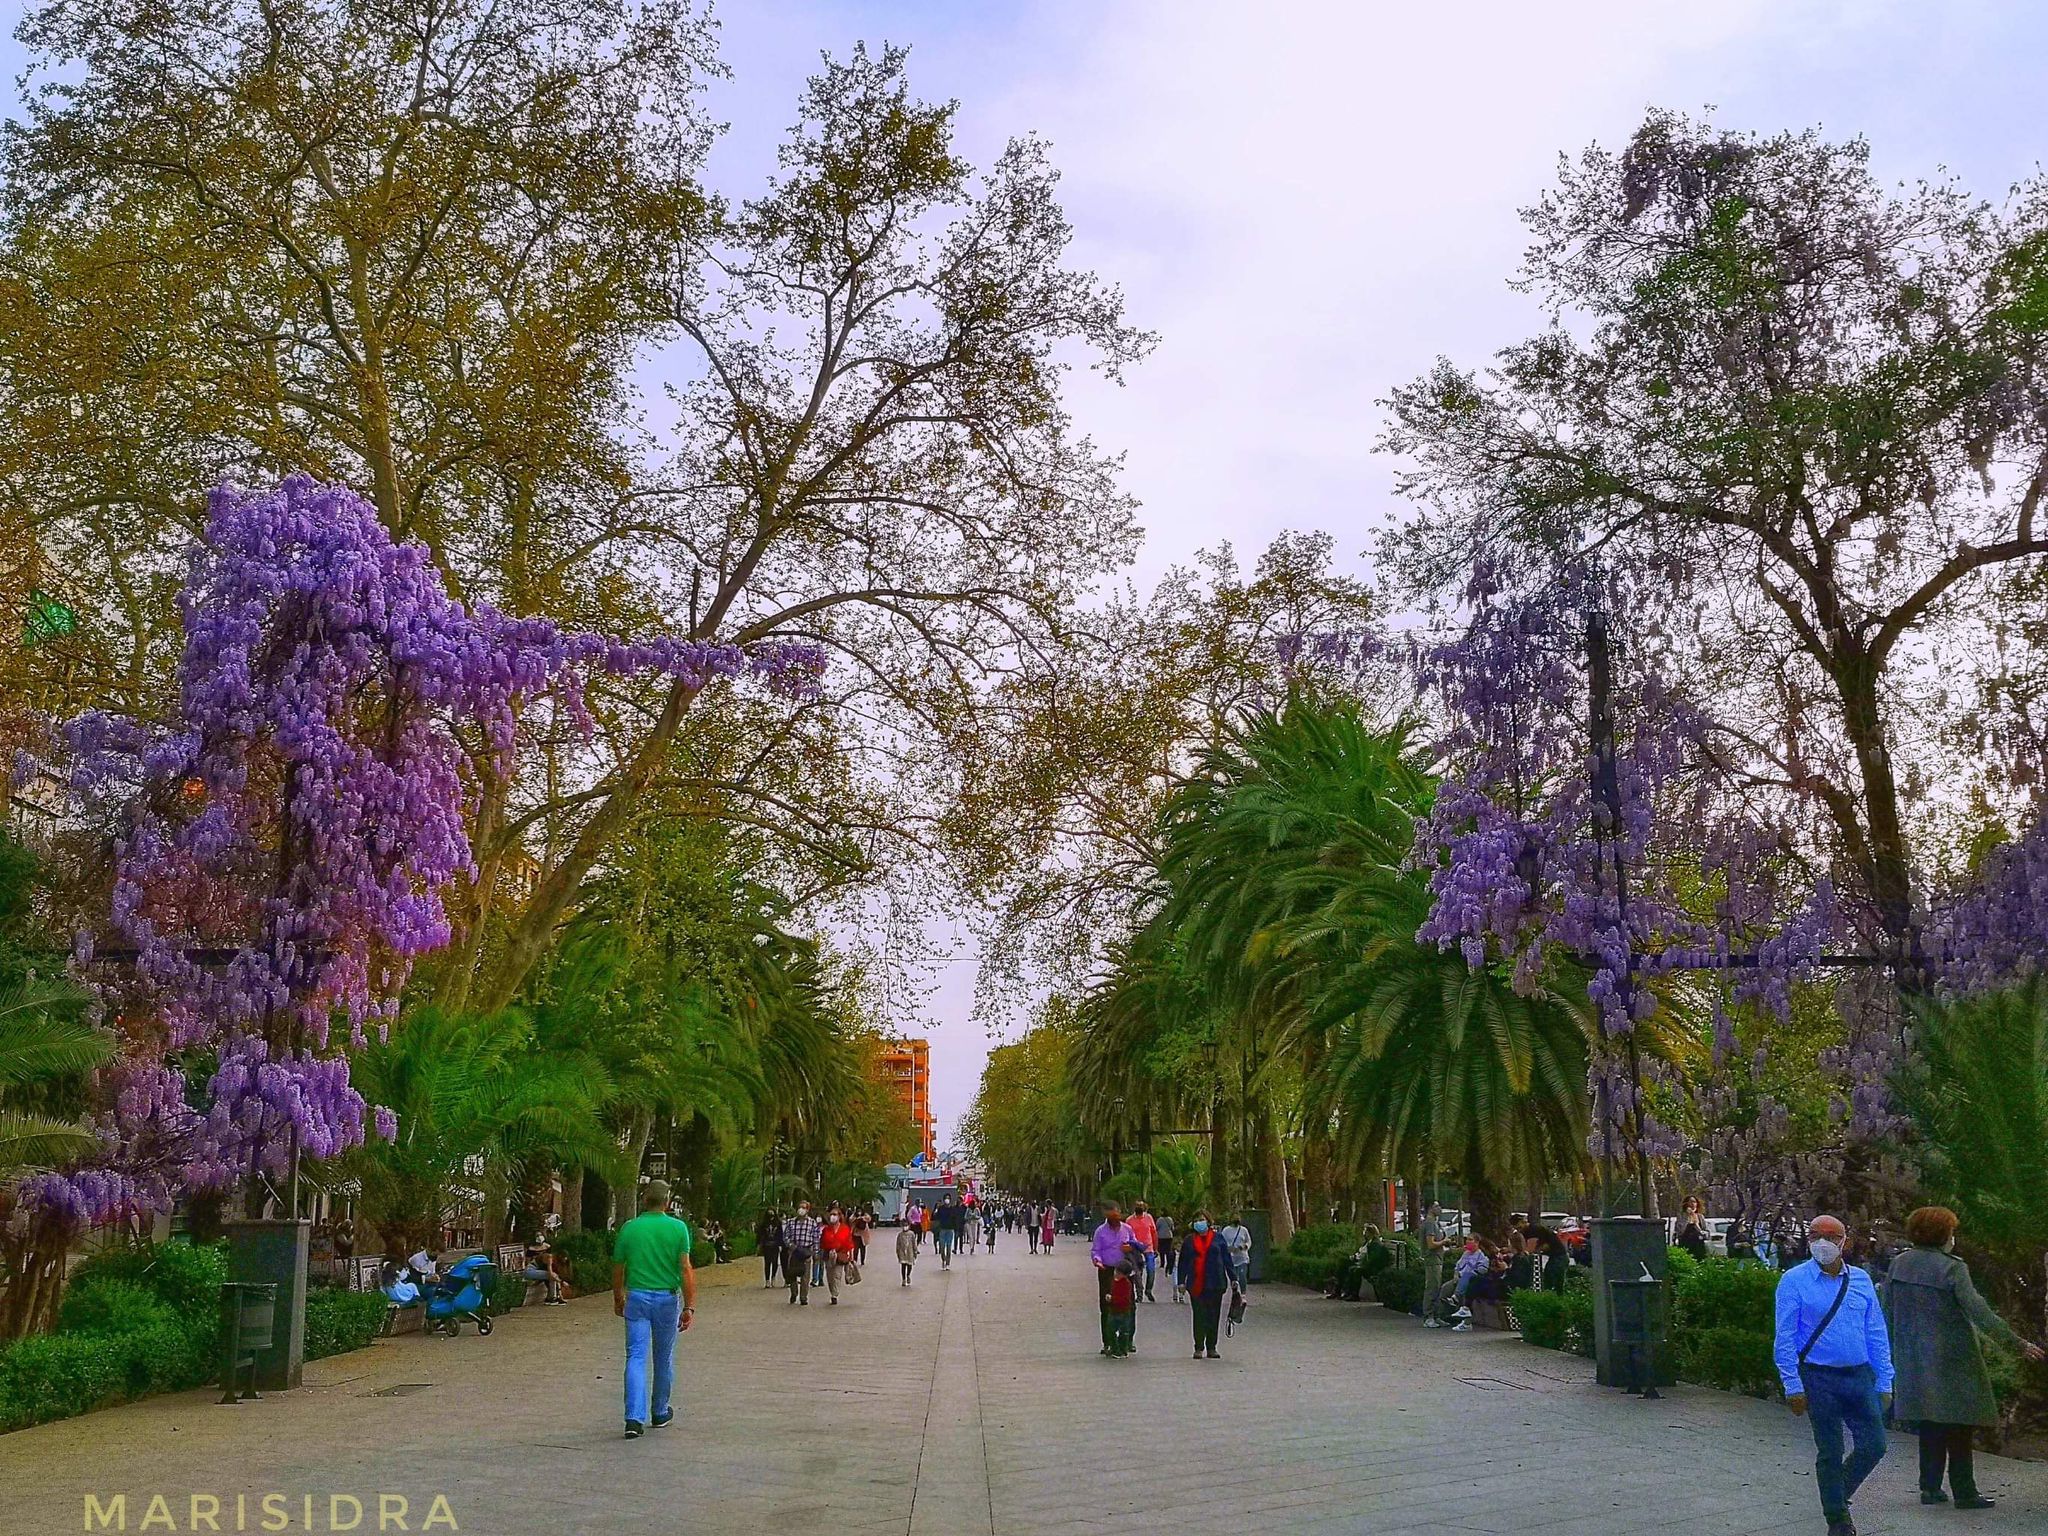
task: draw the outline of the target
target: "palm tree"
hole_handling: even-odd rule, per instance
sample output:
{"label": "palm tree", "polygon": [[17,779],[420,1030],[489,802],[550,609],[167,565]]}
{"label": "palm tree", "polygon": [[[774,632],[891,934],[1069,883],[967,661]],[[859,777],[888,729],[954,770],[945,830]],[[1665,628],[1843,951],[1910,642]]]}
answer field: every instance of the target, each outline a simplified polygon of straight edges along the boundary
{"label": "palm tree", "polygon": [[64,980],[26,979],[0,989],[0,1188],[15,1183],[28,1173],[72,1163],[93,1153],[99,1144],[91,1127],[71,1119],[14,1107],[9,1098],[88,1073],[112,1059],[112,1037],[86,1021],[87,996]]}
{"label": "palm tree", "polygon": [[343,1168],[361,1181],[365,1212],[381,1231],[388,1251],[402,1253],[430,1240],[449,1215],[473,1192],[488,1197],[529,1159],[539,1156],[616,1173],[619,1150],[600,1113],[610,1086],[602,1063],[586,1055],[538,1049],[530,1020],[516,1009],[474,1016],[428,1007],[413,1012],[387,1039],[373,1041],[355,1057],[352,1080],[367,1099],[397,1112],[397,1137],[390,1143],[374,1140],[348,1155]]}
{"label": "palm tree", "polygon": [[2048,978],[2038,973],[2013,986],[1961,998],[1927,999],[1916,1009],[1916,1060],[1899,1078],[1900,1098],[1918,1127],[1930,1184],[1958,1210],[1970,1241],[1996,1252],[2028,1316],[2048,1324]]}
{"label": "palm tree", "polygon": [[[1402,728],[1376,729],[1351,704],[1295,696],[1277,711],[1254,713],[1203,756],[1198,772],[1169,799],[1161,872],[1170,890],[1160,914],[1210,999],[1228,1015],[1268,1102],[1296,1083],[1305,1165],[1313,1189],[1321,1158],[1336,1153],[1357,1173],[1411,1172],[1447,1165],[1467,1178],[1476,1214],[1497,1226],[1510,1182],[1582,1165],[1590,1020],[1570,986],[1543,977],[1521,991],[1505,970],[1479,970],[1414,938],[1430,910],[1426,874],[1407,865],[1417,819],[1428,811],[1435,789]],[[1278,1242],[1286,1239],[1285,1175],[1276,1126],[1268,1136],[1265,1179]]]}

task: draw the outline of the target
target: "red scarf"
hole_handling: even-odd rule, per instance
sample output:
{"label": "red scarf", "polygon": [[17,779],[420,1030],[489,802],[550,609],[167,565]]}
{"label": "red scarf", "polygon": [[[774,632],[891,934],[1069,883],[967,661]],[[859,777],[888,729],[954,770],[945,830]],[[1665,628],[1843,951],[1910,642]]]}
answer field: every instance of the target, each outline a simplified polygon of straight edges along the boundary
{"label": "red scarf", "polygon": [[1213,1231],[1191,1235],[1190,1239],[1194,1256],[1190,1290],[1190,1295],[1198,1297],[1203,1294],[1203,1282],[1210,1245],[1215,1235]]}

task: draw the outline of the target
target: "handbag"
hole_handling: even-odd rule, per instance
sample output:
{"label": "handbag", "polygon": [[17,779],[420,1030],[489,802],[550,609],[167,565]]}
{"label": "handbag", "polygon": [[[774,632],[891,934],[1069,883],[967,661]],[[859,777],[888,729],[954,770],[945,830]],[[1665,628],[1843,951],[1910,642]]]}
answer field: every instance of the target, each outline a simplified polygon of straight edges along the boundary
{"label": "handbag", "polygon": [[862,1275],[858,1263],[850,1259],[843,1264],[843,1281],[849,1285],[857,1285],[862,1281]]}

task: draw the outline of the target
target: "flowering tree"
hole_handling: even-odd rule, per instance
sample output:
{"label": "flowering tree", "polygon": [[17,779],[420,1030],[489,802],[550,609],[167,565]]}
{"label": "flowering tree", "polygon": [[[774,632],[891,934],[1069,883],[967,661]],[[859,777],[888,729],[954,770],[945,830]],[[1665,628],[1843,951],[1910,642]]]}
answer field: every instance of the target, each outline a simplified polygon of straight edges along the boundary
{"label": "flowering tree", "polygon": [[[73,786],[112,840],[111,948],[81,938],[78,961],[94,973],[123,1019],[127,1051],[111,1076],[96,1165],[40,1179],[30,1198],[83,1222],[165,1205],[178,1187],[219,1190],[292,1172],[300,1154],[325,1159],[393,1127],[355,1091],[333,1028],[360,1045],[368,1028],[388,1028],[413,962],[449,940],[444,892],[475,872],[465,820],[479,766],[508,772],[522,700],[547,693],[580,718],[585,681],[597,674],[656,673],[696,689],[749,671],[799,691],[816,683],[817,654],[785,646],[741,649],[668,639],[629,643],[456,603],[422,546],[394,541],[368,501],[300,475],[265,494],[222,488],[210,497],[207,539],[193,554],[180,606],[184,643],[175,716],[163,724],[91,713],[68,726]],[[194,1105],[186,1079],[205,1078]]]}

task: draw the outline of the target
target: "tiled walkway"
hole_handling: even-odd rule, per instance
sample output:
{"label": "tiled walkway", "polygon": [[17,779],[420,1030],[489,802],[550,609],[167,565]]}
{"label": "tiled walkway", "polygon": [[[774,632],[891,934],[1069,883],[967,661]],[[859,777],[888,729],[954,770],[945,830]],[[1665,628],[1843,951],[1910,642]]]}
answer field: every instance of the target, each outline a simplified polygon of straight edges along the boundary
{"label": "tiled walkway", "polygon": [[[1591,1386],[1586,1365],[1498,1335],[1431,1333],[1380,1308],[1329,1303],[1283,1287],[1258,1291],[1249,1325],[1215,1363],[1187,1359],[1187,1313],[1164,1302],[1142,1310],[1134,1359],[1097,1356],[1093,1280],[1078,1242],[1047,1260],[1008,1238],[998,1253],[963,1256],[947,1274],[927,1256],[907,1293],[884,1262],[838,1307],[789,1308],[748,1263],[722,1269],[704,1291],[701,1327],[680,1342],[684,1394],[676,1426],[633,1443],[619,1439],[618,1329],[605,1298],[513,1314],[490,1339],[398,1339],[310,1368],[307,1390],[229,1409],[189,1393],[0,1438],[0,1536],[53,1536],[85,1530],[86,1495],[126,1495],[127,1531],[193,1531],[192,1495],[220,1499],[219,1529],[263,1530],[262,1494],[280,1493],[289,1532],[328,1531],[330,1494],[362,1502],[361,1533],[378,1530],[378,1494],[401,1496],[417,1532],[441,1494],[458,1530],[488,1536],[645,1532],[953,1536],[1097,1532],[1410,1532],[1578,1536],[1815,1531],[1810,1439],[1781,1407],[1688,1387],[1648,1404]],[[1920,1508],[1913,1493],[1913,1439],[1903,1435],[1857,1506],[1865,1533],[2048,1532],[2048,1466],[1984,1458],[1979,1475],[2003,1506],[1983,1516]],[[154,1493],[175,1523],[143,1525]]]}

